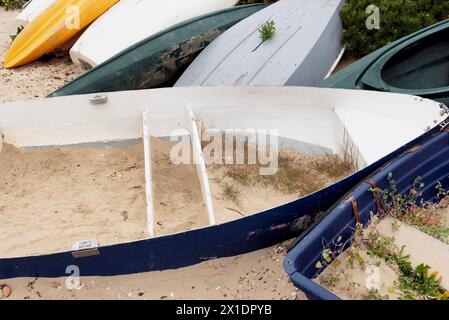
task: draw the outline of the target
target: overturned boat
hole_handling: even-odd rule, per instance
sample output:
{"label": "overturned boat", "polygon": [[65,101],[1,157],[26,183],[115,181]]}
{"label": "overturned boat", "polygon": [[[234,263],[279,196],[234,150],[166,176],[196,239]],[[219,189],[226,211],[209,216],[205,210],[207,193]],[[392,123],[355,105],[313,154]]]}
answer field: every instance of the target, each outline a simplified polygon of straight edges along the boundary
{"label": "overturned boat", "polygon": [[271,85],[296,85],[313,86],[325,78],[334,68],[338,63],[343,52],[341,42],[342,27],[339,14],[340,8],[344,1],[338,0],[320,0],[316,1],[300,0],[281,0],[276,3],[244,20],[227,31],[218,38],[199,55],[177,82],[175,86],[200,86]]}
{"label": "overturned boat", "polygon": [[50,7],[57,1],[54,0],[30,0],[23,6],[22,11],[17,15],[16,20],[20,25],[25,26],[31,22],[37,17]]}
{"label": "overturned boat", "polygon": [[160,32],[123,51],[54,92],[49,96],[59,96],[79,94],[145,89],[158,87],[171,86],[199,53],[217,37],[229,28],[243,19],[266,7],[263,3],[255,5],[239,6],[215,12],[183,22]]}
{"label": "overturned boat", "polygon": [[63,276],[68,265],[77,265],[82,275],[115,275],[178,268],[221,257],[233,256],[267,247],[298,235],[353,186],[396,154],[408,148],[408,143],[442,121],[445,115],[439,103],[412,96],[371,92],[294,87],[236,87],[232,88],[180,88],[145,90],[51,98],[0,105],[0,131],[2,138],[0,173],[1,192],[0,221],[2,227],[0,251],[0,278],[29,276],[52,277]]}
{"label": "overturned boat", "polygon": [[5,68],[10,68],[19,67],[34,61],[35,60],[59,47],[74,37],[117,2],[119,0],[91,1],[69,0],[58,0],[39,15],[18,34],[9,48],[3,62]]}
{"label": "overturned boat", "polygon": [[[447,190],[449,186],[449,165],[448,161],[449,141],[448,122],[446,121],[418,139],[386,164],[366,178],[351,190],[326,213],[321,220],[308,229],[291,248],[284,262],[284,268],[296,286],[313,299],[333,300],[342,298],[347,292],[334,292],[324,285],[325,281],[318,281],[328,269],[346,262],[341,256],[356,240],[356,224],[362,224],[367,229],[374,220],[380,220],[374,229],[376,237],[386,239],[394,242],[402,256],[409,259],[413,268],[424,262],[435,275],[442,276],[438,283],[441,289],[447,291],[449,287],[449,271],[447,267],[449,247],[445,234],[430,235],[425,215],[430,213],[432,219],[428,220],[433,227],[437,227],[438,210],[445,210],[444,214],[448,216],[447,205],[442,205],[442,201],[447,203]],[[382,273],[382,283],[377,284],[376,293],[380,298],[380,288],[391,276],[386,276],[390,268],[383,266],[387,270]],[[362,269],[364,276],[360,277],[363,282],[373,273]],[[398,207],[393,204],[391,197],[405,201]],[[404,212],[408,216],[407,223],[398,220]],[[449,218],[445,223],[445,231],[449,226]],[[375,264],[380,268],[384,262]],[[358,290],[354,284],[351,290]],[[394,294],[390,288],[388,294]],[[419,216],[425,218],[420,221]],[[366,287],[364,282],[361,287]],[[322,254],[331,252],[334,254]],[[427,276],[431,277],[430,271]]]}
{"label": "overturned boat", "polygon": [[122,0],[104,14],[90,26],[77,41],[70,50],[70,55],[74,63],[78,63],[87,68],[92,68],[104,62],[118,53],[155,34],[176,24],[189,19],[215,11],[229,8],[237,4],[237,0],[198,0],[182,1],[170,0],[162,2],[151,0],[144,1],[134,0]]}
{"label": "overturned boat", "polygon": [[449,105],[449,43],[447,39],[449,31],[449,21],[446,20],[398,40],[368,55],[325,80],[318,85],[322,87],[373,90],[378,91],[411,94],[439,101]]}

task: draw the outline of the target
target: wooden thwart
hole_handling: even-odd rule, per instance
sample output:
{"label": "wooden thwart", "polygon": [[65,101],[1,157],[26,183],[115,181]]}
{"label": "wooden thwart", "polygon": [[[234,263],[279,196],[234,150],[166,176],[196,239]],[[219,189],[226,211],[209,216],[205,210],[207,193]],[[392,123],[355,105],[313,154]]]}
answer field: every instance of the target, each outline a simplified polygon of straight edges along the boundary
{"label": "wooden thwart", "polygon": [[215,225],[216,223],[215,216],[209,182],[204,155],[202,151],[201,142],[195,117],[191,108],[187,105],[187,110],[188,116],[190,120],[190,127],[192,142],[193,154],[194,162],[196,166],[197,171],[201,187],[204,200],[208,214],[209,221],[209,225]]}
{"label": "wooden thwart", "polygon": [[145,173],[146,190],[147,206],[147,225],[148,231],[151,237],[155,236],[154,235],[154,211],[153,192],[152,185],[153,187],[151,168],[151,144],[149,130],[149,123],[147,111],[148,110],[144,109],[142,114],[143,120],[143,133],[144,151]]}

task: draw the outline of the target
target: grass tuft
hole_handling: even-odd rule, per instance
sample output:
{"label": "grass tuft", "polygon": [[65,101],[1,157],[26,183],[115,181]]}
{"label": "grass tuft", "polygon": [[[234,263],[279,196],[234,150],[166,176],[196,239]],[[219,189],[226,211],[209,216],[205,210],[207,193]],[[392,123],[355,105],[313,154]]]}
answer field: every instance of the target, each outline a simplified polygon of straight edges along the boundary
{"label": "grass tuft", "polygon": [[233,186],[227,183],[225,183],[222,188],[222,196],[226,199],[231,201],[237,205],[240,206],[241,202],[241,194],[239,190]]}

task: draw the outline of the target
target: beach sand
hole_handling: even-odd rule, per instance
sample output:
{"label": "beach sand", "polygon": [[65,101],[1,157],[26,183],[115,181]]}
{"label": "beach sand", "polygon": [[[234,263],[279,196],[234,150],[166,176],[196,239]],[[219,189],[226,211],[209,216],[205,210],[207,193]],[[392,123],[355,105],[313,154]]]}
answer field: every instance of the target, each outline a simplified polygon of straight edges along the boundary
{"label": "beach sand", "polygon": [[0,154],[0,224],[3,230],[0,234],[0,256],[4,258],[44,254],[69,251],[75,242],[94,239],[102,246],[143,239],[148,237],[144,172],[143,147],[141,143],[128,148],[92,148],[29,150],[20,149],[4,144]]}
{"label": "beach sand", "polygon": [[[44,58],[19,68],[9,69],[5,69],[1,64],[0,71],[0,103],[22,100],[36,99],[45,96],[69,82],[84,72],[80,66],[73,64],[67,54],[58,53],[56,56]],[[0,7],[0,59],[2,62],[11,43],[10,36],[16,34],[18,25],[14,19],[20,11],[14,10],[6,11]]]}
{"label": "beach sand", "polygon": [[305,299],[304,294],[297,290],[289,280],[282,266],[286,252],[287,244],[282,244],[276,246],[239,256],[208,261],[200,264],[176,270],[172,270],[113,277],[80,277],[81,289],[68,290],[66,286],[67,278],[25,278],[9,279],[0,283],[7,283],[12,289],[12,294],[8,299],[102,299],[135,300],[158,299],[164,300],[191,299],[233,300],[238,299],[287,299],[291,300]]}

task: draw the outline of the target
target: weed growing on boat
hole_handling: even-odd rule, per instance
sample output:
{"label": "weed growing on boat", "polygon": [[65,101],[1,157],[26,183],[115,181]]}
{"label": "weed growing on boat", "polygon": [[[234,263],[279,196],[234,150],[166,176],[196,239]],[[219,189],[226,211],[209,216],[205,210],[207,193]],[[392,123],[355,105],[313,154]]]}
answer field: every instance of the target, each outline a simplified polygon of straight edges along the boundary
{"label": "weed growing on boat", "polygon": [[381,189],[377,187],[374,187],[369,190],[379,193],[382,197],[382,201],[383,209],[392,216],[396,218],[400,217],[409,210],[409,208],[417,206],[419,197],[422,195],[422,189],[424,188],[424,184],[422,181],[422,177],[418,177],[412,182],[412,187],[407,194],[401,194],[398,189],[396,182],[393,177],[393,173],[389,171],[387,178],[389,189]]}
{"label": "weed growing on boat", "polygon": [[275,175],[260,176],[260,172],[261,164],[231,165],[226,166],[226,175],[242,185],[259,184],[263,186],[271,186],[283,193],[288,194],[297,194],[301,197],[317,191],[326,186],[327,180],[334,181],[349,174],[354,171],[354,167],[335,156],[330,155],[320,156],[307,156],[290,152],[280,151],[278,155],[278,169]]}
{"label": "weed growing on boat", "polygon": [[429,273],[431,267],[424,264],[420,264],[414,269],[410,269],[408,273],[403,273],[399,280],[399,284],[398,288],[403,292],[403,299],[410,300],[449,300],[449,292],[443,292],[440,288],[440,284],[442,279],[437,272]]}
{"label": "weed growing on boat", "polygon": [[[421,199],[422,191],[425,186],[421,177],[417,177],[413,182],[412,187],[406,194],[401,194],[398,189],[392,173],[390,172],[387,178],[389,185],[389,189],[371,188],[371,192],[376,192],[382,195],[382,204],[385,212],[395,218],[443,242],[449,243],[449,227],[446,226],[439,211],[439,206],[431,203],[425,202]],[[438,199],[447,197],[447,191],[443,188],[441,183],[438,183],[436,187],[438,192],[437,197]]]}
{"label": "weed growing on boat", "polygon": [[413,226],[419,230],[441,241],[449,244],[449,227],[446,226],[442,220],[437,208],[432,206],[427,208],[410,208],[410,212],[405,215],[403,219],[406,223]]}
{"label": "weed growing on boat", "polygon": [[[405,247],[398,248],[395,242],[395,238],[382,235],[377,229],[378,220],[378,216],[373,216],[370,224],[365,230],[359,223],[355,229],[351,241],[351,245],[347,251],[348,255],[346,261],[351,268],[357,262],[363,271],[367,264],[359,253],[362,251],[366,252],[372,261],[378,261],[374,264],[380,268],[380,259],[384,261],[394,270],[397,275],[397,280],[392,288],[388,290],[393,294],[399,294],[402,299],[429,300],[429,299],[440,300],[445,300],[449,299],[449,294],[440,288],[440,284],[442,280],[436,272],[429,274],[430,267],[426,265],[418,265],[415,269],[411,264],[409,256],[405,254]],[[322,256],[315,266],[319,269],[332,265],[336,267],[341,263],[338,260],[338,256],[343,250],[344,246],[340,237],[337,241],[330,243],[323,243],[323,249]],[[334,286],[340,279],[341,272],[331,272],[320,278],[320,283],[330,288]],[[391,298],[387,295],[382,295],[377,288],[372,289],[366,289],[366,294],[362,294],[362,298],[372,300],[387,300]],[[352,284],[352,277],[345,280]]]}
{"label": "weed growing on boat", "polygon": [[263,24],[259,30],[259,34],[262,41],[263,42],[264,42],[270,39],[274,36],[276,29],[275,23],[272,19],[264,24]]}
{"label": "weed growing on boat", "polygon": [[336,239],[337,240],[332,241],[332,243],[327,243],[323,244],[325,248],[322,252],[320,261],[317,262],[315,266],[317,269],[321,269],[331,264],[334,261],[338,261],[335,263],[339,264],[339,262],[336,258],[343,252],[344,243],[342,242],[342,238],[341,236]]}
{"label": "weed growing on boat", "polygon": [[351,240],[351,245],[348,250],[348,254],[347,263],[351,266],[353,266],[355,262],[356,263],[363,267],[365,266],[365,261],[362,257],[360,253],[359,248],[361,248],[363,244],[363,227],[364,226],[359,223],[357,223]]}
{"label": "weed growing on boat", "polygon": [[321,284],[327,287],[332,287],[336,285],[340,280],[340,278],[336,273],[332,272],[321,277],[320,280]]}
{"label": "weed growing on boat", "polygon": [[368,290],[368,292],[366,296],[365,297],[366,300],[390,300],[390,297],[387,295],[383,295],[383,296],[379,293],[378,289],[373,289],[375,288]]}
{"label": "weed growing on boat", "polygon": [[19,26],[18,25],[17,30],[15,35],[10,35],[11,41],[14,41],[19,34],[21,33],[24,28],[23,26]]}
{"label": "weed growing on boat", "polygon": [[313,165],[315,169],[326,174],[330,177],[338,178],[345,174],[354,170],[354,166],[351,162],[342,160],[338,155],[326,154],[323,158],[316,161]]}
{"label": "weed growing on boat", "polygon": [[316,161],[313,165],[315,169],[326,174],[330,177],[335,178],[339,178],[346,174],[347,174],[356,170],[358,166],[359,159],[357,154],[356,147],[351,141],[347,130],[344,131],[343,142],[340,148],[339,155],[330,154],[326,152],[324,157]]}
{"label": "weed growing on boat", "polygon": [[[219,160],[221,164],[211,164],[209,165],[223,167],[225,172],[225,176],[231,178],[236,182],[245,186],[253,185],[270,186],[284,194],[298,194],[299,198],[305,196],[321,189],[330,183],[335,181],[348,175],[354,171],[356,167],[353,163],[356,158],[350,148],[342,147],[342,152],[343,156],[339,156],[330,154],[318,155],[307,155],[291,150],[270,150],[268,146],[261,146],[252,143],[247,139],[237,142],[233,141],[231,147],[223,134],[220,139],[222,151]],[[263,158],[260,153],[272,155],[276,151],[277,169],[276,174],[266,175],[262,175],[261,172],[268,168],[267,164],[262,164],[261,159],[266,158],[264,154]],[[196,120],[198,130],[201,137],[206,137],[205,133],[213,128],[206,128],[200,118]],[[209,139],[202,140],[202,147],[203,151],[212,143],[216,136]],[[209,156],[215,157],[217,150],[214,149]],[[235,164],[240,163],[243,159],[243,164]]]}
{"label": "weed growing on boat", "polygon": [[233,186],[227,183],[225,183],[222,188],[222,196],[226,199],[231,201],[237,205],[240,206],[241,202],[241,194],[239,190],[238,190]]}
{"label": "weed growing on boat", "polygon": [[369,233],[366,244],[370,253],[396,266],[399,272],[399,277],[397,287],[401,292],[403,299],[424,300],[449,300],[449,294],[440,289],[441,277],[435,272],[429,275],[430,267],[421,263],[414,269],[409,259],[409,256],[404,254],[405,247],[397,248],[394,237],[388,237],[381,235],[377,230]]}

